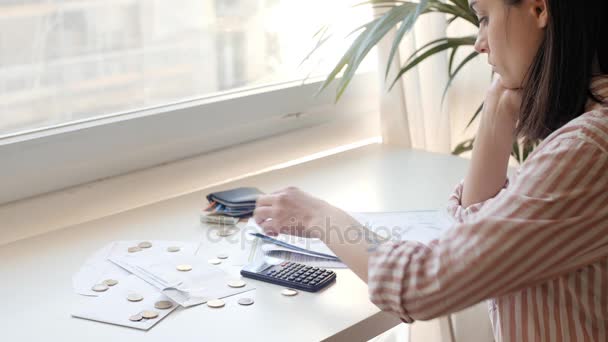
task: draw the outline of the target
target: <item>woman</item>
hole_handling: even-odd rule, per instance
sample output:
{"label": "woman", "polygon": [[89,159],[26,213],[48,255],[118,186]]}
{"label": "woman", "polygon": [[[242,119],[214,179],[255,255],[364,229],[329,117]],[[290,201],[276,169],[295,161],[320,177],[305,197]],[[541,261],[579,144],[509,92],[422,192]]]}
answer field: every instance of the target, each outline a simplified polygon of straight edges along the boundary
{"label": "woman", "polygon": [[[479,18],[480,27],[475,49],[486,54],[498,77],[488,91],[468,173],[449,199],[448,210],[459,222],[428,246],[412,241],[382,243],[376,246],[366,238],[351,244],[340,237],[347,230],[364,235],[366,230],[346,213],[295,188],[290,188],[259,198],[254,218],[267,232],[273,234],[280,232],[321,238],[355,272],[369,285],[371,300],[383,310],[393,312],[405,322],[430,319],[463,309],[487,299],[496,341],[608,341],[608,114],[607,0],[471,0],[470,5]],[[516,178],[509,181],[506,176],[508,158],[515,138],[542,141],[519,170]]]}

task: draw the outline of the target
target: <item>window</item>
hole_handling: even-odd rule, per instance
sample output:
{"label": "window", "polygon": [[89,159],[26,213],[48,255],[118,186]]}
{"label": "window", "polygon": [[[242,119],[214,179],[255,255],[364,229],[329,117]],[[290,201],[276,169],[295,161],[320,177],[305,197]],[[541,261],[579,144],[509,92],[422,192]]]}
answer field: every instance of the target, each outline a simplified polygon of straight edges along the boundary
{"label": "window", "polygon": [[[331,89],[314,98],[324,75],[331,69],[353,38],[343,38],[355,27],[369,19],[373,11],[364,7],[350,8],[355,1],[297,0],[1,0],[0,5],[0,155],[3,164],[0,170],[0,204],[113,176],[300,129],[329,123],[369,129],[370,113],[376,115],[378,87],[374,72],[365,72],[356,77],[337,106]],[[321,54],[301,65],[301,61],[315,45],[313,34],[325,23],[331,23],[335,38]],[[373,71],[377,62],[371,57],[360,70]],[[334,132],[334,138],[350,133]]]}
{"label": "window", "polygon": [[[312,69],[319,75],[327,72],[348,44],[343,34],[372,15],[369,8],[352,9],[353,1],[300,0],[112,0],[0,0],[0,129],[0,137],[194,99],[216,95],[224,92],[303,79]],[[313,35],[322,24],[336,23],[339,40],[332,41],[332,50],[300,67],[300,63],[314,45]],[[328,62],[315,69],[321,58]]]}

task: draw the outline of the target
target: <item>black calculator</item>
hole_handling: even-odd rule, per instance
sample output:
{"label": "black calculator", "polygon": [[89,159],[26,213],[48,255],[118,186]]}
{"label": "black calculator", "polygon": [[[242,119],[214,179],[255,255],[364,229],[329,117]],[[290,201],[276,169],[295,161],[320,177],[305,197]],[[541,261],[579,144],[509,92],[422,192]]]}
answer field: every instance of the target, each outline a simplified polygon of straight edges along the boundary
{"label": "black calculator", "polygon": [[278,264],[270,264],[264,261],[255,262],[245,266],[241,271],[242,276],[267,282],[295,289],[311,292],[316,292],[326,287],[335,281],[336,275],[334,271],[292,262],[284,261]]}

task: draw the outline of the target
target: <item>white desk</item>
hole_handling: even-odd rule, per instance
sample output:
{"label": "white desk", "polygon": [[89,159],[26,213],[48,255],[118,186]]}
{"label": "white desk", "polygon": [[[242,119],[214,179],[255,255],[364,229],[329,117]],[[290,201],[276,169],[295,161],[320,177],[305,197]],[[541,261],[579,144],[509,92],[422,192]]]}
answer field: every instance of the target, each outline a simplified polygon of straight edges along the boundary
{"label": "white desk", "polygon": [[[235,301],[239,296],[228,298],[226,308],[212,309],[204,305],[175,311],[148,332],[72,318],[69,310],[78,298],[72,293],[71,278],[89,254],[111,241],[131,239],[138,240],[168,239],[175,240],[198,240],[205,232],[197,217],[206,193],[220,189],[208,189],[203,192],[198,192],[120,214],[9,244],[0,247],[0,335],[3,341],[163,341],[235,341],[239,340],[290,341],[338,340],[343,341],[367,340],[397,324],[399,320],[381,312],[368,300],[367,286],[349,270],[338,270],[336,283],[320,294],[301,293],[295,297],[282,297],[278,286],[247,280],[256,283],[255,304],[249,307],[238,306]],[[293,184],[349,211],[389,211],[443,208],[454,186],[465,174],[467,161],[458,157],[372,145],[358,149],[225,185],[221,189],[245,185],[256,186],[268,192]],[[204,243],[205,251],[227,251],[225,245]]]}

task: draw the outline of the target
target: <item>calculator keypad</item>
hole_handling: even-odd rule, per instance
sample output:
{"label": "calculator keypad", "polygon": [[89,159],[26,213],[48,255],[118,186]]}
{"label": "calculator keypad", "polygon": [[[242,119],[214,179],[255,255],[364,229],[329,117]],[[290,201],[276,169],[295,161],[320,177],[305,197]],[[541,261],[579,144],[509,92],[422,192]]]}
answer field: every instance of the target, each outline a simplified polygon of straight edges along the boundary
{"label": "calculator keypad", "polygon": [[[316,291],[324,287],[334,279],[335,275],[334,271],[325,269],[286,261],[278,265],[275,265],[257,274],[255,278],[273,283],[315,292]],[[246,276],[253,276],[250,274],[242,274]]]}

